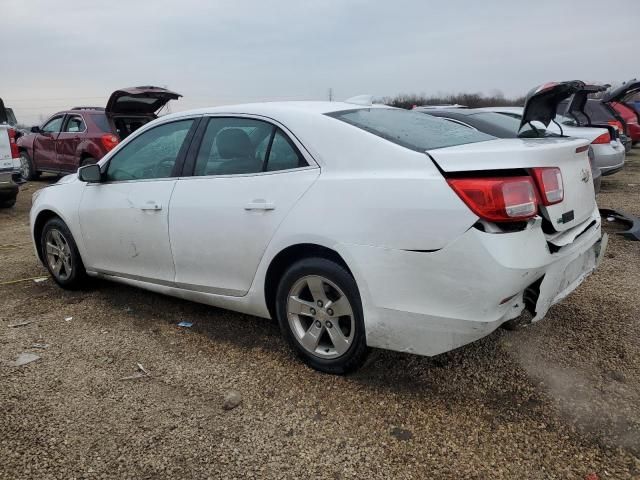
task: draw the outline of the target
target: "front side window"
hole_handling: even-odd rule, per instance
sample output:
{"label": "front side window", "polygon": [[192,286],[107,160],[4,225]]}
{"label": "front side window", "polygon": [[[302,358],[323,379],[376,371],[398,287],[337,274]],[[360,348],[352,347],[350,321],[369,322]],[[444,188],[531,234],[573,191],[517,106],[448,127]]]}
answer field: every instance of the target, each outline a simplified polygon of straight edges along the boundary
{"label": "front side window", "polygon": [[427,150],[491,140],[495,137],[422,113],[390,108],[364,108],[328,113],[327,115],[371,133],[384,139],[412,150],[423,152]]}
{"label": "front side window", "polygon": [[238,118],[220,117],[209,120],[197,157],[194,175],[198,176],[219,175],[248,174],[270,171],[284,170],[306,166],[306,162],[283,132],[272,124],[263,121],[247,118]]}
{"label": "front side window", "polygon": [[189,119],[161,125],[143,133],[127,144],[110,159],[106,175],[107,181],[119,181],[164,178],[171,177],[177,160],[186,137],[193,123],[193,119]]}
{"label": "front side window", "polygon": [[84,122],[81,116],[73,116],[68,119],[65,127],[63,132],[75,133],[84,132],[85,128]]}
{"label": "front side window", "polygon": [[63,118],[62,114],[61,116],[55,117],[50,120],[42,127],[42,131],[44,132],[51,133],[55,133],[60,132],[64,116]]}

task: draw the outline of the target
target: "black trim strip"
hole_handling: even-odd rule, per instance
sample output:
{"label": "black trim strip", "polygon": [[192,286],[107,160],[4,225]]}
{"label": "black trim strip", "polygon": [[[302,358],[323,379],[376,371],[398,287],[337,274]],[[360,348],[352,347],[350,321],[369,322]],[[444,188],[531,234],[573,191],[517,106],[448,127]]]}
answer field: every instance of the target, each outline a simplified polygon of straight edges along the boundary
{"label": "black trim strip", "polygon": [[[196,131],[202,119],[202,117],[191,118],[192,124],[181,146],[172,171],[171,177],[179,177],[183,173],[186,156],[189,151]],[[161,125],[171,124],[175,122],[168,122]],[[148,130],[149,131],[153,130],[153,128]]]}
{"label": "black trim strip", "polygon": [[201,117],[186,155],[181,176],[193,176],[194,174],[196,163],[198,153],[203,139],[208,125],[212,117]]}

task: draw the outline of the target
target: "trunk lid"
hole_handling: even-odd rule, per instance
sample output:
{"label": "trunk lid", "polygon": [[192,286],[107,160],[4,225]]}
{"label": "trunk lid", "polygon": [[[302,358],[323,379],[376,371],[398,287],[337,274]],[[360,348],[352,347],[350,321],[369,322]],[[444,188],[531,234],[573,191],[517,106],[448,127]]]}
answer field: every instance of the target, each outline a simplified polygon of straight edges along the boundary
{"label": "trunk lid", "polygon": [[150,86],[141,86],[117,90],[110,95],[105,111],[109,114],[133,114],[154,115],[171,100],[175,100],[183,96],[179,94],[160,87]]}
{"label": "trunk lid", "polygon": [[500,170],[525,170],[535,167],[558,167],[562,173],[564,192],[563,202],[549,206],[539,205],[540,214],[550,222],[556,231],[568,230],[589,218],[596,206],[594,189],[587,149],[582,148],[589,145],[585,139],[555,138],[519,139],[503,139],[432,150],[426,152],[445,174],[460,174],[468,171],[470,176],[481,175],[491,171],[491,176],[500,176]]}
{"label": "trunk lid", "polygon": [[536,121],[543,123],[546,129],[556,115],[557,109],[559,103],[584,87],[584,82],[576,80],[575,81],[557,82],[547,83],[533,89],[527,94],[520,125],[520,129],[531,122]]}
{"label": "trunk lid", "polygon": [[610,91],[603,96],[603,101],[608,103],[613,102],[624,102],[628,98],[637,93],[640,92],[640,80],[633,79],[628,81],[624,84]]}

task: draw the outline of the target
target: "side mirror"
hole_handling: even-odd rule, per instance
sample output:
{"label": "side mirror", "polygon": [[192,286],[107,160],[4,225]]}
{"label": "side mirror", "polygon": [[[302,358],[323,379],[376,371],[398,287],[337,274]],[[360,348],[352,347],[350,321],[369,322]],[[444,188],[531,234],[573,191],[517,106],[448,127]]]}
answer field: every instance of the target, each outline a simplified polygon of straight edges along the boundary
{"label": "side mirror", "polygon": [[81,181],[89,183],[100,183],[102,179],[102,175],[101,173],[100,166],[96,164],[93,164],[81,167],[80,167],[78,171],[78,176]]}
{"label": "side mirror", "polygon": [[32,134],[33,133],[40,133],[41,131],[40,127],[38,126],[32,126],[30,130]]}

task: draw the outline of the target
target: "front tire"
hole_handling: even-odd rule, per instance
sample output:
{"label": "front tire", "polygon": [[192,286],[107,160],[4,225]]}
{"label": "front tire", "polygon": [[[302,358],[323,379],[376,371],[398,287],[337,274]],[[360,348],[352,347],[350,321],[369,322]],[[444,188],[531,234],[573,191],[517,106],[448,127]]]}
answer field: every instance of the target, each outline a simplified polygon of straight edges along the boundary
{"label": "front tire", "polygon": [[74,239],[66,224],[58,217],[49,219],[42,230],[40,242],[43,262],[57,284],[63,288],[72,290],[77,289],[85,285],[87,277],[85,269]]}
{"label": "front tire", "polygon": [[276,312],[281,330],[291,347],[303,361],[316,370],[332,374],[346,374],[359,368],[365,361],[369,351],[366,342],[361,300],[355,280],[345,268],[337,263],[323,258],[307,258],[299,261],[291,266],[284,274],[279,284],[276,296]]}
{"label": "front tire", "polygon": [[36,172],[34,164],[29,154],[25,151],[20,151],[20,170],[22,178],[27,181],[36,179],[40,176],[40,172]]}

